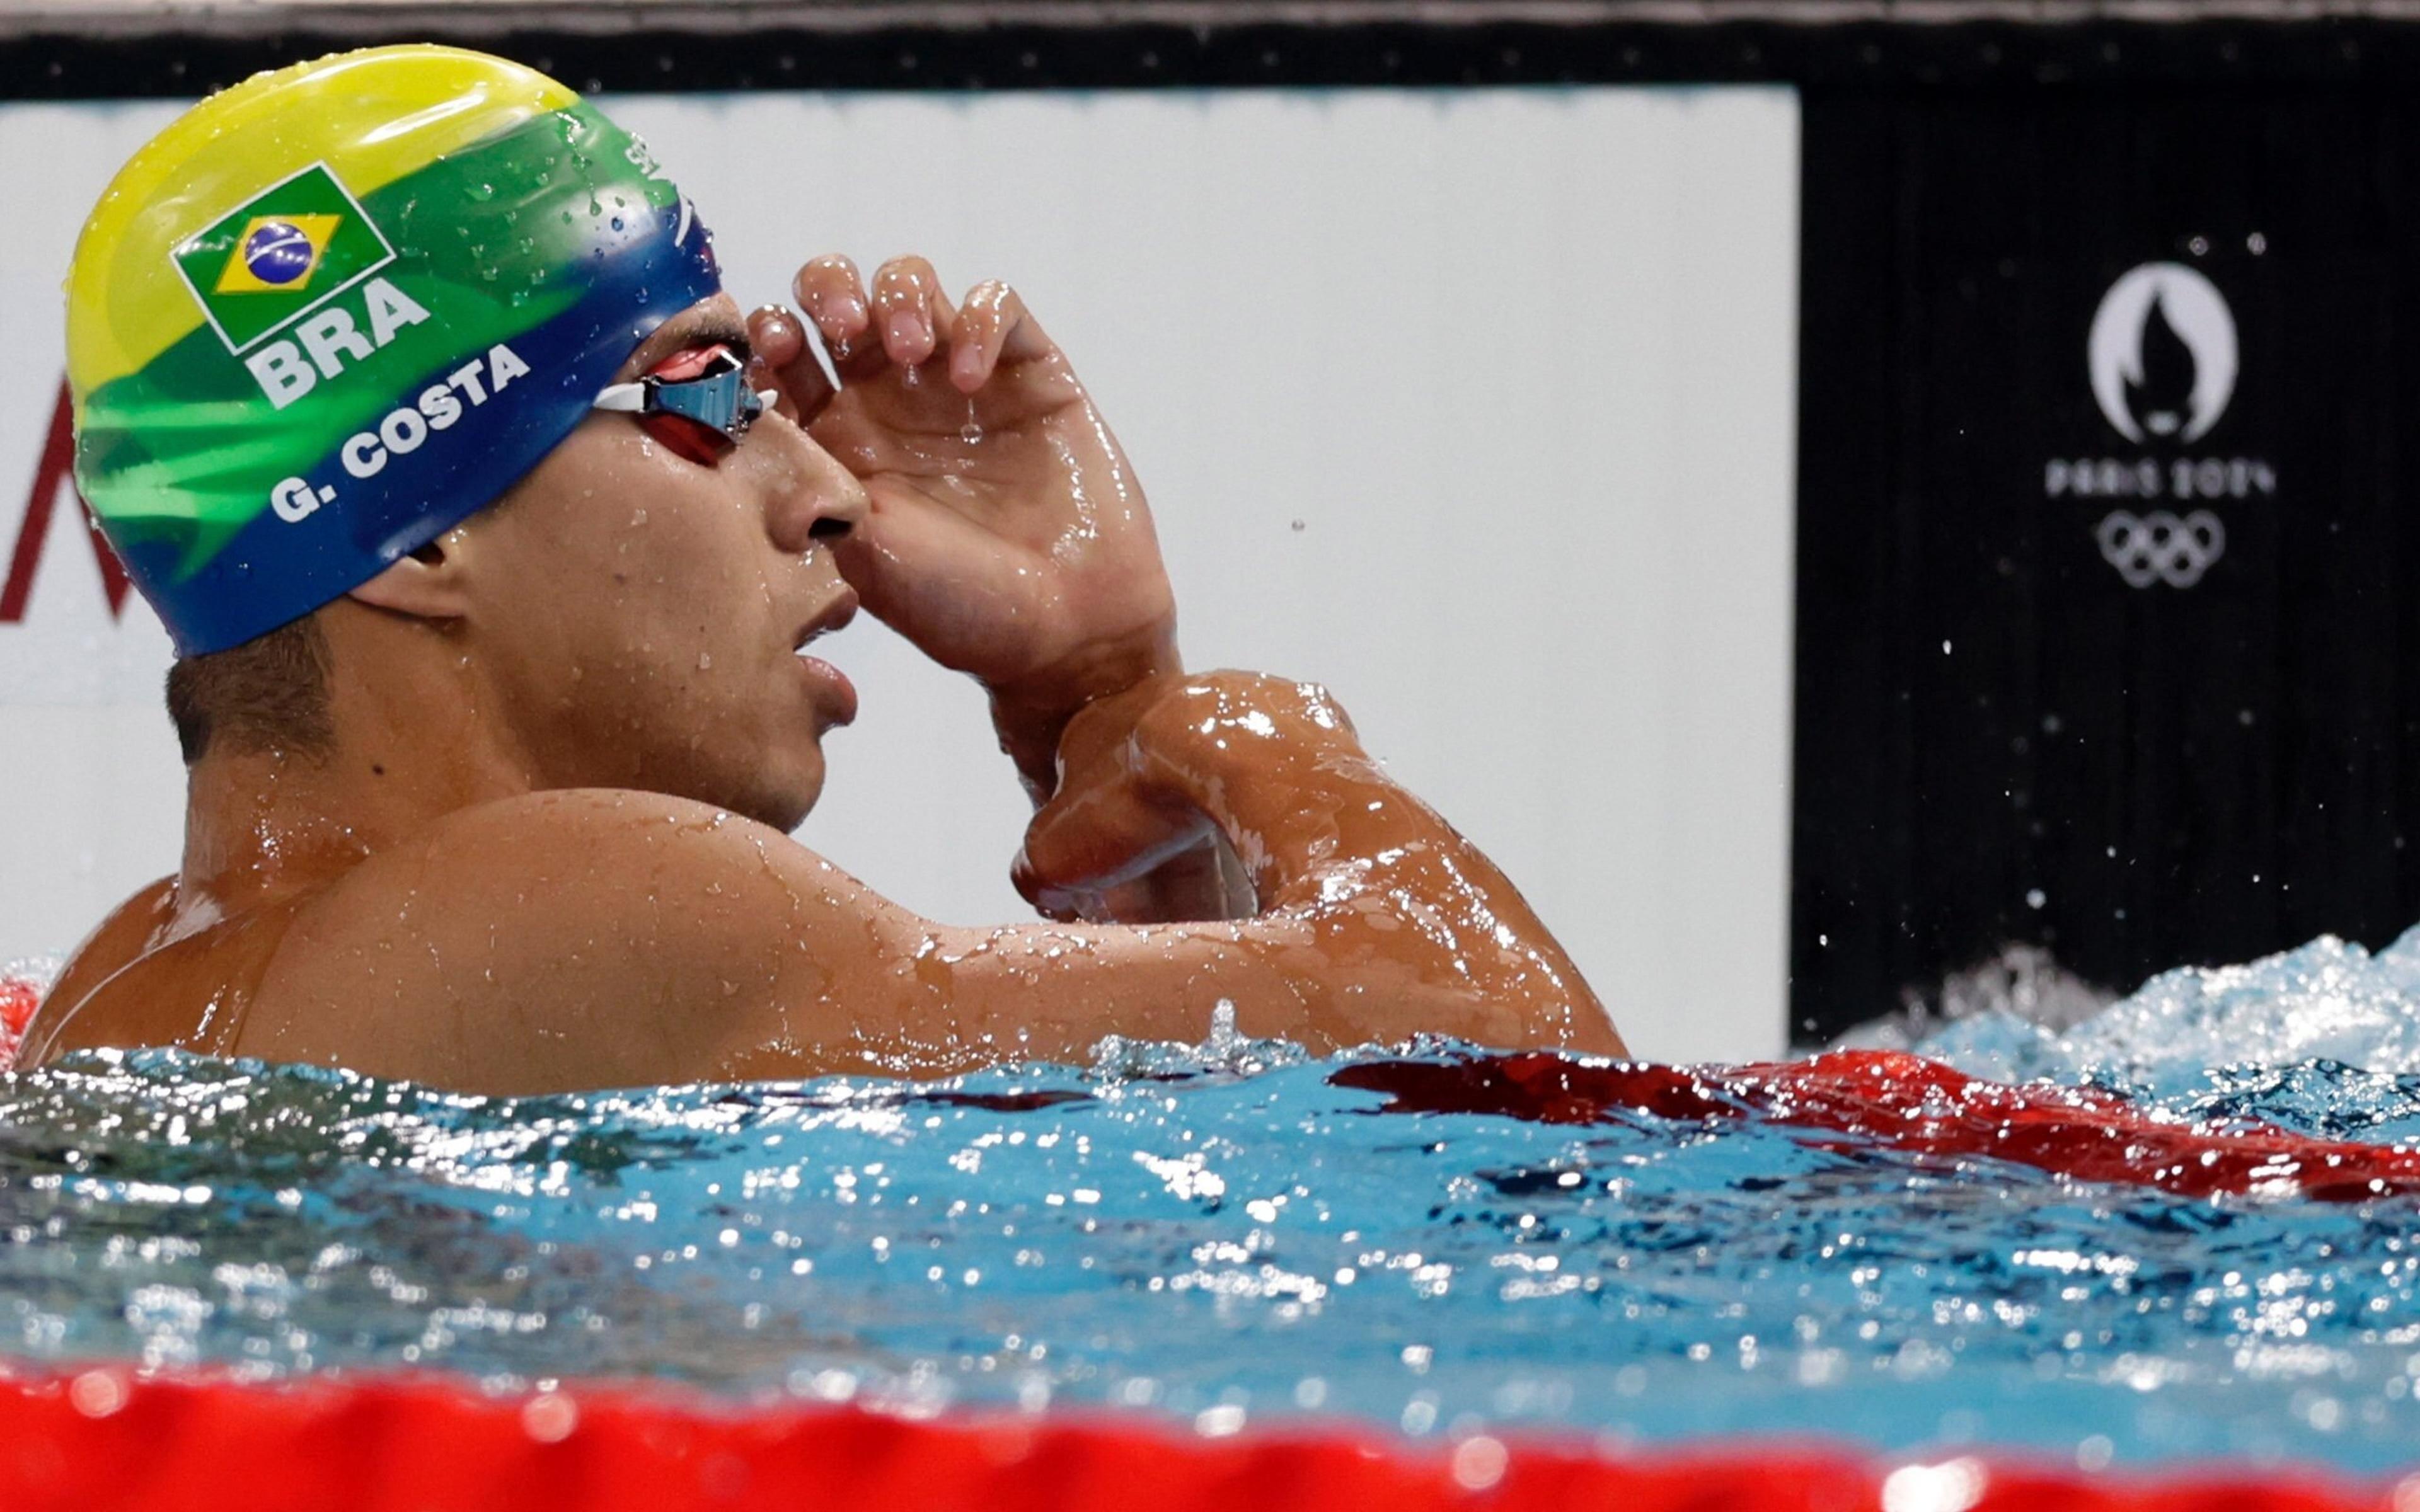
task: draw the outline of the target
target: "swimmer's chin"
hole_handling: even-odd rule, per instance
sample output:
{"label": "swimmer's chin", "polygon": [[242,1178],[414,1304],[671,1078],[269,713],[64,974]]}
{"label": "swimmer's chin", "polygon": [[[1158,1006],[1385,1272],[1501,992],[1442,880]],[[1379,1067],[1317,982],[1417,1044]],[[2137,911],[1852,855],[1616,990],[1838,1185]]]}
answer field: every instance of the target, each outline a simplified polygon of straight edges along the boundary
{"label": "swimmer's chin", "polygon": [[793,832],[804,822],[821,797],[825,777],[820,769],[813,777],[786,792],[720,801],[704,799],[716,807],[783,833]]}

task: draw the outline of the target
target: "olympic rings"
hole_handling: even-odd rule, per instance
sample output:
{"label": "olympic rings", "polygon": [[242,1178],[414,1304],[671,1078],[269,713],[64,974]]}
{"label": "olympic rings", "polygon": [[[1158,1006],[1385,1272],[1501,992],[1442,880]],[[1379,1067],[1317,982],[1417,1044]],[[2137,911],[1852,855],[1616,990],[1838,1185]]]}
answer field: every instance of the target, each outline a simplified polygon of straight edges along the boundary
{"label": "olympic rings", "polygon": [[2226,536],[2223,522],[2208,510],[2195,510],[2180,518],[2168,511],[2155,511],[2140,517],[2125,511],[2113,512],[2100,522],[2094,532],[2102,555],[2133,588],[2145,589],[2160,581],[2182,590],[2195,586],[2225,552]]}

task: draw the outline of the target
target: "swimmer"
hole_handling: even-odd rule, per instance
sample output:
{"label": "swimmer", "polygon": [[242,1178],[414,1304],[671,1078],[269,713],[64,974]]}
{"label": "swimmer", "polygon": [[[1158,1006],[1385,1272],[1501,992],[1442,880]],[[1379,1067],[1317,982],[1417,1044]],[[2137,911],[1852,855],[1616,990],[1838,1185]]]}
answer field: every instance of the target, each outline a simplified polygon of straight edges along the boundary
{"label": "swimmer", "polygon": [[[1144,494],[1066,358],[1014,290],[991,282],[954,301],[924,260],[806,262],[786,307],[743,316],[722,290],[706,228],[644,146],[542,74],[472,52],[411,45],[344,54],[258,77],[196,105],[126,165],[82,234],[68,288],[78,482],[177,646],[167,700],[190,774],[182,868],[121,905],[75,953],[26,1035],[23,1065],[87,1047],[151,1047],[328,1065],[489,1094],[847,1072],[927,1077],[1019,1057],[1081,1062],[1104,1035],[1200,1041],[1227,1005],[1239,1030],[1327,1049],[1427,1033],[1621,1055],[1621,1040],[1573,964],[1497,868],[1367,756],[1341,708],[1319,688],[1256,673],[1187,671]],[[809,648],[862,607],[986,690],[1001,748],[1037,807],[1013,875],[1047,921],[967,929],[919,918],[789,838],[824,786],[823,738],[855,715],[857,693]],[[837,389],[813,357],[810,323],[833,358]]]}

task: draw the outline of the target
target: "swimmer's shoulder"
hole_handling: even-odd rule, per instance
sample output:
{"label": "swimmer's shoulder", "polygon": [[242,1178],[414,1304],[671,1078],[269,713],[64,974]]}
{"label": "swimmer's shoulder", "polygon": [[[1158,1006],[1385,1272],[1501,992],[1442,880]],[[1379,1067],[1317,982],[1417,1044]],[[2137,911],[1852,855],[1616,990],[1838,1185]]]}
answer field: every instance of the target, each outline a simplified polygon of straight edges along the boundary
{"label": "swimmer's shoulder", "polygon": [[138,891],[107,917],[73,953],[29,1026],[18,1062],[33,1066],[72,1048],[166,1045],[222,1052],[229,1025],[215,1019],[211,1010],[242,999],[269,952],[242,947],[257,938],[257,931],[243,931],[244,942],[224,938],[211,918],[179,918],[177,880],[169,876]]}
{"label": "swimmer's shoulder", "polygon": [[500,1091],[644,1084],[714,1074],[715,1018],[750,1001],[812,995],[827,980],[819,946],[841,921],[861,946],[872,894],[776,829],[705,804],[635,790],[560,790],[494,801],[454,812],[418,837],[373,855],[297,910],[247,1022],[240,1053],[273,1060],[319,1062],[467,1089]]}
{"label": "swimmer's shoulder", "polygon": [[168,875],[137,891],[108,915],[75,949],[53,987],[44,1010],[71,1008],[103,981],[147,951],[170,918],[176,902],[177,879]]}

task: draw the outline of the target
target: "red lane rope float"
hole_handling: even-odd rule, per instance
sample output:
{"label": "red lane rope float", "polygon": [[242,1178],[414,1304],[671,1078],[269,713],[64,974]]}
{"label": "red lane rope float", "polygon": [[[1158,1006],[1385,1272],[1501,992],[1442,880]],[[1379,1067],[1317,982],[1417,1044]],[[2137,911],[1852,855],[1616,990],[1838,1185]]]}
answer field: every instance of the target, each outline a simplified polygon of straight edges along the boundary
{"label": "red lane rope float", "polygon": [[1855,1136],[1930,1156],[2006,1160],[2086,1181],[2148,1185],[2188,1197],[2242,1194],[2352,1201],[2420,1192],[2420,1149],[2315,1138],[2255,1120],[2202,1125],[2159,1120],[2114,1093],[2045,1085],[2011,1086],[1975,1079],[1935,1060],[1898,1052],[1851,1051],[1794,1062],[1683,1068],[1633,1063],[1591,1064],[1544,1051],[1454,1059],[1357,1062],[1332,1074],[1331,1084],[1389,1094],[1388,1112],[1483,1113],[1552,1123],[1592,1124],[1640,1112],[1675,1119],[1714,1121],[1759,1115],[1785,1126]]}
{"label": "red lane rope float", "polygon": [[833,1407],[719,1412],[605,1387],[505,1400],[425,1381],[380,1381],[285,1389],[216,1381],[139,1381],[98,1368],[69,1379],[0,1384],[0,1504],[15,1512],[665,1512],[692,1507],[878,1512],[2394,1512],[2420,1496],[2420,1476],[2365,1488],[2316,1473],[2197,1469],[2179,1474],[2081,1473],[1973,1459],[1892,1468],[1838,1451],[1745,1444],[1615,1459],[1566,1444],[1478,1438],[1433,1450],[1353,1433],[1249,1433],[1218,1441],[1099,1421],[969,1419],[914,1422]]}
{"label": "red lane rope float", "polygon": [[10,1067],[25,1028],[42,999],[42,989],[35,982],[22,978],[0,976],[0,1072]]}

